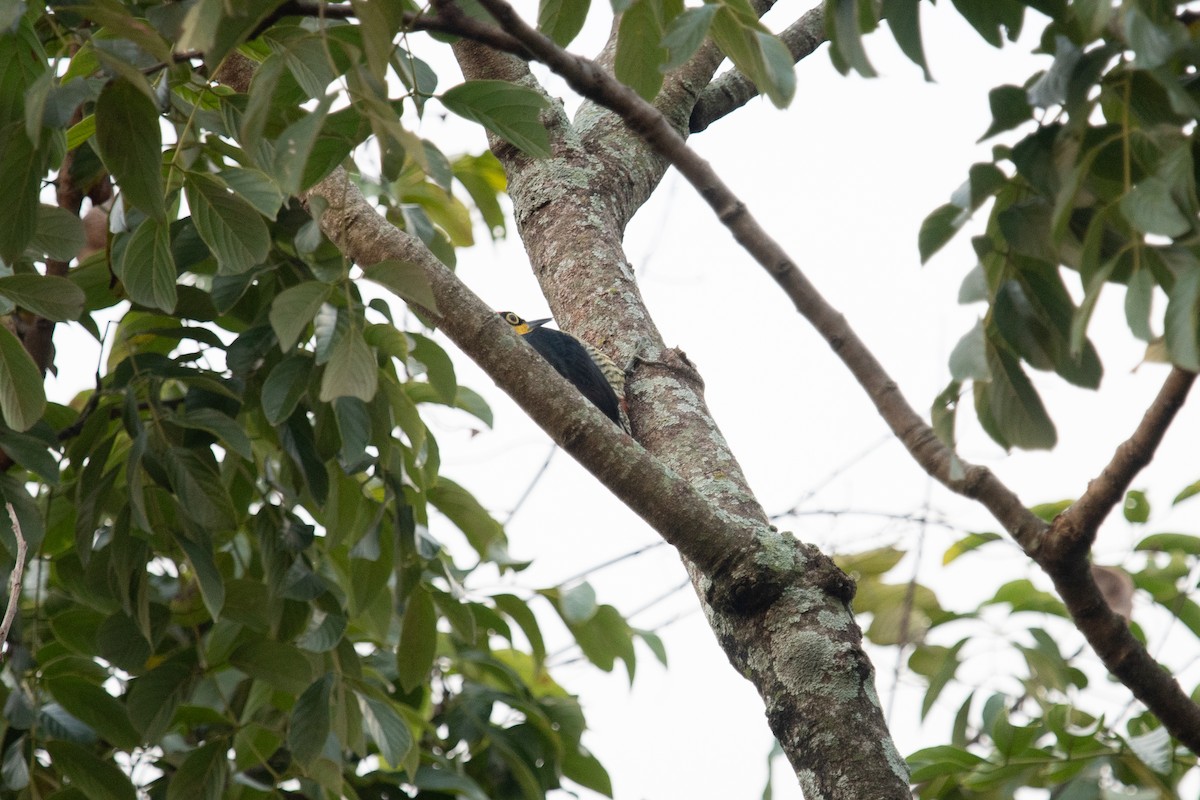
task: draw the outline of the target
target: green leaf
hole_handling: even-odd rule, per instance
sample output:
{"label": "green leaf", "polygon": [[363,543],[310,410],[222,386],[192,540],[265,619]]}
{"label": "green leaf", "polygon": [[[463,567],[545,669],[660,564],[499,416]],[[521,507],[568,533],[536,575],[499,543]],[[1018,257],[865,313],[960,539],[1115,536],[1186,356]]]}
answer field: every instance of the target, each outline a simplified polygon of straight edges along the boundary
{"label": "green leaf", "polygon": [[926,81],[933,81],[927,64],[921,37],[919,10],[920,0],[883,0],[881,8],[881,17],[887,20],[894,37],[904,54],[917,65],[921,67]]}
{"label": "green leaf", "polygon": [[473,80],[453,87],[442,94],[439,99],[447,109],[460,116],[478,123],[531,156],[539,159],[551,156],[548,133],[539,118],[540,112],[548,107],[546,99],[536,91],[504,81],[492,80]]}
{"label": "green leaf", "polygon": [[536,667],[540,669],[546,654],[544,642],[536,617],[525,601],[512,594],[503,594],[492,597],[497,609],[515,621],[521,629],[529,643]]}
{"label": "green leaf", "polygon": [[1160,775],[1169,775],[1172,770],[1174,758],[1174,749],[1170,733],[1163,727],[1157,727],[1139,735],[1128,737],[1129,745],[1140,761],[1156,773]]}
{"label": "green leaf", "polygon": [[1194,556],[1200,556],[1200,537],[1188,534],[1174,533],[1161,533],[1147,536],[1135,545],[1134,549],[1138,551],[1179,552]]}
{"label": "green leaf", "polygon": [[220,171],[219,178],[237,195],[248,202],[266,218],[275,220],[284,197],[277,183],[265,173],[257,169],[237,167],[231,167]]}
{"label": "green leaf", "polygon": [[1173,363],[1190,371],[1200,371],[1200,265],[1193,265],[1177,272],[1175,282],[1169,292],[1165,318],[1164,335],[1167,351]]}
{"label": "green leaf", "polygon": [[832,44],[831,55],[838,70],[844,74],[851,69],[858,71],[863,77],[875,77],[877,74],[867,58],[863,44],[859,21],[860,17],[859,0],[825,0],[825,17],[828,36]]}
{"label": "green leaf", "polygon": [[538,12],[538,29],[562,48],[566,48],[582,29],[590,4],[590,0],[540,0]]}
{"label": "green leaf", "polygon": [[924,720],[944,688],[953,680],[956,672],[961,663],[958,654],[968,640],[964,638],[950,648],[926,645],[922,645],[915,649],[909,660],[909,665],[914,671],[929,678],[928,687],[922,702],[920,719]]}
{"label": "green leaf", "polygon": [[58,462],[53,456],[46,441],[33,435],[28,435],[9,430],[1,430],[0,435],[0,447],[14,462],[38,475],[50,485],[58,485],[60,478]]}
{"label": "green leaf", "polygon": [[1187,44],[1189,38],[1183,26],[1173,19],[1160,23],[1151,20],[1137,4],[1131,4],[1124,12],[1124,24],[1126,39],[1135,53],[1134,66],[1143,69],[1152,69],[1162,65],[1172,58],[1179,49]]}
{"label": "green leaf", "polygon": [[1183,489],[1172,501],[1172,505],[1176,505],[1191,497],[1200,494],[1200,481],[1196,481]]}
{"label": "green leaf", "polygon": [[263,386],[262,393],[262,403],[264,414],[271,425],[279,425],[290,417],[307,390],[310,375],[314,365],[313,357],[306,353],[295,353],[286,357],[272,368]]}
{"label": "green leaf", "polygon": [[220,800],[223,796],[229,773],[229,765],[226,755],[230,744],[222,738],[208,742],[189,753],[183,762],[171,777],[166,794],[167,800]]}
{"label": "green leaf", "polygon": [[370,442],[371,426],[370,412],[366,404],[356,398],[350,397],[339,397],[334,402],[334,415],[341,441],[340,457],[344,464],[351,465],[359,463],[365,456],[366,448]]}
{"label": "green leaf", "polygon": [[397,675],[403,692],[412,692],[427,681],[436,654],[437,644],[437,616],[432,599],[427,591],[418,588],[410,594],[403,614],[399,645],[397,651]]}
{"label": "green leaf", "polygon": [[411,353],[412,357],[425,366],[428,381],[444,403],[452,406],[456,401],[458,386],[453,364],[446,352],[430,338],[416,334],[408,334],[413,342]]}
{"label": "green leaf", "polygon": [[307,188],[303,181],[310,155],[335,95],[331,94],[323,96],[317,106],[286,128],[276,140],[272,175],[285,196],[295,195],[300,189]]}
{"label": "green leaf", "polygon": [[186,173],[185,188],[188,203],[197,232],[216,258],[219,274],[230,275],[243,273],[262,263],[266,258],[270,245],[270,236],[266,225],[259,213],[249,203],[228,191],[215,177],[200,173]]}
{"label": "green leaf", "polygon": [[128,776],[112,762],[100,759],[88,749],[69,741],[44,741],[42,745],[49,754],[53,764],[59,773],[67,777],[69,783],[90,800],[136,800],[137,794]]}
{"label": "green leaf", "polygon": [[594,588],[585,581],[561,592],[559,600],[559,610],[567,624],[581,624],[586,622],[596,614],[598,609]]}
{"label": "green leaf", "polygon": [[19,432],[28,430],[42,417],[46,402],[42,376],[34,362],[19,340],[5,326],[0,326],[0,413],[8,426]]}
{"label": "green leaf", "polygon": [[947,565],[963,555],[993,541],[999,541],[1004,538],[997,533],[984,532],[982,533],[969,533],[946,549],[943,556],[943,565]]}
{"label": "green leaf", "polygon": [[356,693],[365,729],[378,748],[381,757],[387,766],[395,768],[402,764],[414,745],[412,733],[407,724],[387,699],[379,699],[363,693]]}
{"label": "green leaf", "polygon": [[105,166],[117,182],[127,203],[141,210],[159,222],[166,222],[166,217],[161,170],[162,142],[158,110],[147,96],[131,82],[120,78],[107,84],[100,94],[95,106],[96,132],[95,142]]}
{"label": "green leaf", "polygon": [[190,691],[194,674],[192,666],[180,660],[172,660],[161,664],[132,682],[127,695],[127,707],[131,721],[141,732],[144,741],[158,741],[167,729],[180,702]]}
{"label": "green leaf", "polygon": [[39,198],[45,157],[26,136],[21,123],[15,122],[0,129],[0,186],[5,186],[5,209],[4,224],[0,226],[0,259],[9,264],[15,263],[22,255],[35,233],[40,209]]}
{"label": "green leaf", "polygon": [[938,746],[919,750],[907,758],[912,773],[910,779],[915,783],[928,781],[941,776],[969,773],[975,767],[984,763],[984,759],[966,750],[951,746]]}
{"label": "green leaf", "polygon": [[594,665],[607,672],[613,670],[615,658],[624,661],[630,681],[633,680],[636,663],[636,658],[632,638],[632,631],[628,624],[612,605],[602,605],[587,622],[579,625],[569,625],[576,640],[584,654]]}
{"label": "green leaf", "polygon": [[1124,305],[1126,320],[1132,334],[1143,342],[1149,342],[1155,338],[1150,325],[1150,317],[1156,283],[1152,272],[1148,269],[1139,269],[1134,272],[1129,281]]}
{"label": "green leaf", "polygon": [[962,15],[988,43],[997,48],[1003,45],[1003,32],[1006,28],[1009,41],[1015,41],[1020,31],[1023,19],[1024,6],[1016,0],[953,0],[954,5]]}
{"label": "green leaf", "polygon": [[58,322],[77,320],[83,311],[85,299],[83,291],[71,281],[61,277],[30,274],[21,274],[0,277],[0,293],[9,298],[15,304],[45,318]]}
{"label": "green leaf", "polygon": [[331,285],[318,281],[307,281],[291,287],[278,294],[271,303],[269,319],[279,341],[280,349],[284,352],[291,350],[304,330],[312,321],[320,307],[327,301],[332,290]]}
{"label": "green leaf", "polygon": [[614,76],[635,91],[644,99],[651,102],[657,94],[663,83],[663,73],[661,67],[667,60],[668,52],[662,43],[665,33],[664,0],[635,0],[620,18],[616,52],[613,64]]}
{"label": "green leaf", "polygon": [[1011,85],[1002,85],[989,91],[989,103],[993,120],[979,141],[983,141],[997,134],[1017,127],[1023,123],[1032,119],[1033,109],[1028,99],[1027,91],[1023,87]]}
{"label": "green leaf", "polygon": [[82,221],[78,216],[60,207],[43,204],[38,206],[37,225],[32,244],[39,252],[57,260],[68,261],[74,258],[85,245],[86,239]]}
{"label": "green leaf", "polygon": [[949,203],[934,210],[923,221],[918,234],[918,248],[922,265],[926,262],[951,239],[969,218],[969,214],[957,205]]}
{"label": "green leaf", "polygon": [[322,402],[329,402],[339,397],[355,397],[368,403],[376,394],[378,387],[379,368],[372,348],[366,343],[360,330],[356,327],[349,327],[336,342],[322,377],[319,398]]}
{"label": "green leaf", "polygon": [[247,460],[251,460],[253,456],[250,442],[245,429],[234,419],[214,408],[197,407],[177,413],[169,419],[172,423],[181,427],[205,431],[219,438],[228,449]]}
{"label": "green leaf", "polygon": [[466,536],[470,544],[480,556],[487,557],[493,544],[503,542],[504,536],[502,527],[479,502],[475,497],[455,482],[441,475],[436,485],[429,487],[427,494],[429,502],[454,523]]}
{"label": "green leaf", "polygon": [[983,428],[997,443],[1006,448],[1017,447],[1024,449],[1048,449],[1053,447],[1057,440],[1056,430],[1033,386],[1015,358],[989,345],[987,356],[988,367],[992,377],[990,381],[976,381],[974,386],[976,410]]}
{"label": "green leaf", "polygon": [[785,46],[761,24],[749,5],[743,2],[726,2],[714,16],[710,29],[713,39],[721,50],[743,74],[751,79],[759,90],[767,96],[776,107],[783,108],[790,103],[795,91],[795,75],[793,59]]}
{"label": "green leaf", "polygon": [[950,354],[949,365],[952,378],[957,382],[964,382],[968,380],[987,381],[991,378],[987,357],[987,344],[982,320],[978,320],[973,328],[962,337]]}
{"label": "green leaf", "polygon": [[1126,495],[1123,506],[1123,512],[1127,521],[1134,523],[1144,523],[1148,521],[1150,513],[1150,505],[1143,491],[1135,490],[1130,490]]}
{"label": "green leaf", "polygon": [[229,656],[229,663],[254,678],[263,680],[285,692],[295,694],[306,690],[313,681],[313,672],[309,661],[299,649],[292,645],[265,638],[254,638],[236,648]]}
{"label": "green leaf", "polygon": [[201,596],[212,620],[219,620],[225,603],[225,585],[219,569],[216,564],[210,543],[198,543],[184,536],[178,536],[177,540],[187,557],[200,589]]}
{"label": "green leaf", "polygon": [[1075,502],[1073,499],[1064,499],[1062,500],[1038,504],[1030,507],[1030,511],[1039,518],[1048,523],[1052,523],[1055,518],[1069,507]]}
{"label": "green leaf", "polygon": [[362,274],[365,278],[386,288],[407,302],[415,304],[431,312],[437,312],[437,306],[432,287],[423,268],[415,263],[397,260],[385,260],[365,267]]}
{"label": "green leaf", "polygon": [[180,447],[173,447],[165,453],[165,466],[170,477],[171,485],[180,504],[192,521],[208,530],[228,530],[236,525],[236,516],[229,493],[215,469],[193,451]]}
{"label": "green leaf", "polygon": [[561,765],[564,777],[588,789],[610,798],[614,796],[610,777],[607,771],[595,756],[581,749],[572,749],[563,754]]}
{"label": "green leaf", "polygon": [[322,751],[331,731],[331,693],[334,677],[333,673],[328,673],[312,683],[300,696],[292,710],[288,729],[287,742],[294,758],[303,765],[311,764]]}
{"label": "green leaf", "polygon": [[178,300],[176,285],[177,272],[171,245],[170,226],[148,217],[132,234],[119,262],[115,266],[116,272],[132,302],[168,313],[173,313]]}
{"label": "green leaf", "polygon": [[141,742],[141,737],[130,721],[125,705],[103,688],[79,677],[64,675],[47,681],[47,685],[57,702],[79,720],[93,729],[101,736],[122,749],[131,750]]}
{"label": "green leaf", "polygon": [[662,39],[662,44],[669,52],[669,56],[662,69],[669,71],[682,65],[692,57],[703,43],[709,32],[713,18],[720,6],[714,2],[697,7],[687,9],[672,19]]}
{"label": "green leaf", "polygon": [[1142,232],[1176,238],[1188,233],[1192,227],[1192,222],[1179,208],[1172,196],[1172,186],[1165,180],[1157,176],[1149,176],[1135,185],[1120,201],[1120,210],[1131,225]]}

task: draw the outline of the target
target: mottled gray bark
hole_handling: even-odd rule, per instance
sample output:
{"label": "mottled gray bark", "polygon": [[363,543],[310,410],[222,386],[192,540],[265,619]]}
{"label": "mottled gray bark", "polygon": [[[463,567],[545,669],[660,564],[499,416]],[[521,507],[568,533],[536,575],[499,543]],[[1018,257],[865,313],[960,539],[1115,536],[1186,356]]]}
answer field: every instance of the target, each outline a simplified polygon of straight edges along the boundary
{"label": "mottled gray bark", "polygon": [[[848,607],[854,585],[821,553],[772,528],[704,402],[702,379],[681,351],[666,348],[641,297],[623,248],[624,227],[660,181],[667,164],[620,116],[587,103],[570,125],[556,105],[548,120],[555,158],[535,161],[497,139],[491,143],[507,172],[517,227],[548,303],[563,327],[586,336],[620,363],[640,357],[627,383],[636,440],[729,520],[722,534],[737,549],[738,568],[716,576],[681,551],[709,621],[732,665],[759,689],[770,725],[793,765],[808,798],[909,798],[906,767],[889,737],[875,693],[873,669],[861,647],[861,634]],[[679,133],[686,133],[693,105],[721,62],[720,52],[708,47],[669,77],[654,104]],[[459,42],[455,49],[466,77],[532,80],[519,60],[471,42]]]}

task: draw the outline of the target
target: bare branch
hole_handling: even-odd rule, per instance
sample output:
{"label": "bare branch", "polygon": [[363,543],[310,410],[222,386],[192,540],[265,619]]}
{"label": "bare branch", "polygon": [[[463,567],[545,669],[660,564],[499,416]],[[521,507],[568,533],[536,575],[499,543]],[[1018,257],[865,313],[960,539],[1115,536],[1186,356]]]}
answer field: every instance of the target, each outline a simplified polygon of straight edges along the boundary
{"label": "bare branch", "polygon": [[17,549],[13,571],[10,576],[8,604],[0,625],[0,648],[5,646],[19,603],[22,587],[24,568],[27,551],[27,544],[22,532],[17,516],[11,502],[6,502],[5,506],[11,522]]}
{"label": "bare branch", "polygon": [[521,41],[533,55],[566,80],[576,91],[621,115],[627,124],[682,173],[708,203],[733,236],[780,285],[800,313],[818,330],[871,398],[881,416],[920,466],[949,489],[981,502],[1027,550],[1048,526],[1025,507],[1018,497],[985,468],[966,464],[962,478],[951,477],[951,450],[937,438],[932,430],[908,403],[893,380],[840,313],[824,299],[784,249],[768,235],[747,208],[704,159],[698,156],[655,108],[588,59],[568,53],[522,21],[506,0],[479,0],[505,30]]}
{"label": "bare branch", "polygon": [[661,113],[590,60],[566,52],[525,23],[505,0],[479,0],[505,31],[521,41],[532,54],[566,80],[574,90],[620,115],[629,127],[680,171],[703,197],[741,245],[776,280],[798,310],[817,329],[867,393],[882,418],[922,468],[949,489],[980,502],[1005,527],[1023,549],[1047,569],[1078,626],[1111,671],[1143,701],[1173,735],[1192,750],[1200,753],[1200,709],[1132,636],[1123,621],[1109,609],[1094,582],[1086,558],[1062,560],[1056,569],[1043,564],[1036,555],[1050,527],[1027,509],[1014,492],[985,468],[966,464],[959,478],[951,472],[952,453],[904,398],[897,385],[837,309],[825,300],[784,250],[759,224],[742,201],[727,187],[707,162],[694,153]]}
{"label": "bare branch", "polygon": [[1196,378],[1195,373],[1176,367],[1171,371],[1156,397],[1133,434],[1117,448],[1111,460],[1098,477],[1091,481],[1083,495],[1065,511],[1056,518],[1045,541],[1039,548],[1039,558],[1051,564],[1064,558],[1072,558],[1088,551],[1094,541],[1099,526],[1124,495],[1135,475],[1150,462],[1167,429],[1182,406]]}
{"label": "bare branch", "polygon": [[[305,199],[320,195],[328,204],[320,219],[323,230],[344,253],[363,266],[396,257],[422,265],[441,311],[424,310],[442,332],[474,360],[560,445],[692,562],[718,583],[732,584],[735,595],[764,591],[763,601],[782,588],[764,584],[780,577],[767,575],[753,562],[760,533],[721,514],[697,491],[604,417],[593,405],[579,402],[577,390],[520,339],[503,320],[426,249],[419,239],[396,228],[378,214],[340,168],[305,193]],[[714,598],[719,602],[737,602],[726,598]]]}
{"label": "bare branch", "polygon": [[[689,128],[691,133],[701,132],[713,123],[739,108],[761,93],[752,80],[737,69],[731,69],[720,76],[705,88],[697,100],[691,114]],[[817,6],[807,12],[780,33],[779,37],[788,48],[793,58],[797,62],[812,54],[827,38],[825,27],[823,6]]]}

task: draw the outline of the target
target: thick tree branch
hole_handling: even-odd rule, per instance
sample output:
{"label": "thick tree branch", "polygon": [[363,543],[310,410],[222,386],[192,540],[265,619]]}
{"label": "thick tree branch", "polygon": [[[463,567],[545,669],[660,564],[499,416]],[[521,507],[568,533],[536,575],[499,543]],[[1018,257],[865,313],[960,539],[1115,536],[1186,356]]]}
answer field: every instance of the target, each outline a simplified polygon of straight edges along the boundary
{"label": "thick tree branch", "polygon": [[[700,133],[713,123],[739,108],[761,93],[752,80],[737,69],[731,69],[712,81],[699,96],[692,111],[689,123],[690,133]],[[810,55],[827,39],[824,20],[824,6],[817,6],[807,12],[780,33],[779,37],[788,48],[794,60],[798,62]]]}
{"label": "thick tree branch", "polygon": [[866,391],[887,424],[924,469],[950,489],[979,501],[1027,548],[1048,527],[1022,504],[1018,497],[985,468],[968,465],[962,478],[951,477],[951,452],[901,395],[899,388],[841,314],[823,298],[783,248],[764,229],[706,161],[698,156],[655,108],[588,59],[568,53],[522,21],[506,0],[479,0],[505,30],[521,41],[540,60],[562,77],[578,92],[614,111],[688,179],[738,241],[783,289],[799,312],[818,330]]}
{"label": "thick tree branch", "polygon": [[[614,111],[689,180],[739,242],[780,285],[800,313],[818,330],[868,394],[883,419],[921,467],[949,489],[976,500],[989,510],[1032,557],[1049,527],[1027,509],[1014,492],[984,467],[967,465],[960,478],[951,473],[952,452],[912,408],[889,375],[843,317],[815,289],[785,250],[766,233],[739,199],[654,108],[591,61],[564,51],[525,23],[505,0],[478,0],[506,31],[522,42],[533,55],[566,80],[574,90]],[[1104,662],[1150,708],[1176,738],[1195,751],[1200,753],[1200,710],[1172,679],[1158,680],[1140,666],[1143,660],[1155,664],[1146,651],[1124,628],[1129,647]],[[1061,591],[1071,592],[1077,603],[1064,596],[1080,629],[1098,653],[1110,650],[1110,640],[1092,639],[1096,636],[1119,637],[1113,625],[1090,624],[1093,616],[1108,614],[1107,623],[1120,619],[1108,610],[1083,558],[1066,563],[1066,571],[1050,574]],[[1137,662],[1138,669],[1125,669],[1121,664]]]}
{"label": "thick tree branch", "polygon": [[1150,462],[1167,429],[1182,406],[1196,378],[1195,373],[1176,367],[1171,371],[1155,399],[1132,435],[1117,448],[1111,460],[1098,477],[1090,482],[1084,494],[1055,520],[1048,535],[1040,545],[1037,552],[1039,559],[1051,564],[1064,559],[1072,559],[1089,551],[1101,523],[1123,497],[1135,475]]}
{"label": "thick tree branch", "polygon": [[[723,516],[705,498],[587,403],[580,402],[578,392],[515,334],[503,320],[426,249],[419,239],[399,230],[380,217],[340,168],[306,193],[305,199],[320,195],[328,204],[320,219],[323,230],[340,249],[359,264],[368,265],[389,259],[404,259],[422,265],[439,308],[425,310],[437,327],[487,372],[500,388],[512,396],[559,444],[683,554],[713,578],[757,582],[763,576],[752,560],[760,546],[756,537],[768,529],[756,532]],[[747,584],[736,595],[751,589]]]}

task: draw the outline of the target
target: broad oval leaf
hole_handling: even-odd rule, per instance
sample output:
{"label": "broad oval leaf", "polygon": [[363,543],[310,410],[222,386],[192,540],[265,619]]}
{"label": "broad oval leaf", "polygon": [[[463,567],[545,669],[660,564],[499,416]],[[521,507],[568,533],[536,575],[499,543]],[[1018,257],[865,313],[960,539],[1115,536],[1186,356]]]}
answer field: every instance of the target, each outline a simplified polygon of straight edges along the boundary
{"label": "broad oval leaf", "polygon": [[116,272],[132,302],[172,314],[178,300],[176,285],[177,271],[171,247],[170,227],[151,218],[144,221],[132,234],[119,262],[115,264]]}
{"label": "broad oval leaf", "polygon": [[365,278],[388,289],[401,298],[436,313],[437,306],[431,285],[424,269],[415,263],[397,260],[385,260],[366,267],[362,272]]}
{"label": "broad oval leaf", "polygon": [[197,232],[216,258],[219,273],[229,275],[245,272],[265,261],[270,245],[270,237],[266,224],[254,207],[240,197],[231,193],[214,177],[199,173],[187,173],[185,189],[188,203]]}
{"label": "broad oval leaf", "polygon": [[331,291],[330,285],[317,281],[306,281],[283,291],[272,301],[269,319],[279,341],[280,349],[285,352],[289,351],[297,341],[301,333],[313,319],[318,311],[328,298]]}
{"label": "broad oval leaf", "polygon": [[548,107],[548,102],[539,92],[504,81],[494,80],[472,80],[449,89],[439,97],[444,106],[455,114],[478,123],[531,156],[545,158],[551,155],[548,133],[540,120],[540,112]]}
{"label": "broad oval leaf", "polygon": [[367,344],[359,328],[351,327],[346,330],[334,346],[322,377],[319,398],[322,402],[329,402],[339,397],[355,397],[367,403],[375,396],[378,387],[379,368],[372,348]]}
{"label": "broad oval leaf", "polygon": [[0,326],[0,411],[7,425],[17,431],[25,431],[32,427],[42,415],[45,408],[46,398],[41,373],[20,341],[5,326]]}
{"label": "broad oval leaf", "polygon": [[151,100],[136,86],[122,77],[109,83],[101,92],[95,107],[96,129],[96,144],[105,165],[117,182],[127,203],[143,211],[156,220],[165,221],[166,217],[161,170],[162,139],[158,111]]}
{"label": "broad oval leaf", "polygon": [[69,741],[47,741],[44,745],[55,767],[68,778],[71,784],[91,800],[136,800],[136,792],[129,778],[112,761],[102,760],[87,748]]}
{"label": "broad oval leaf", "polygon": [[7,297],[17,305],[45,318],[58,322],[72,321],[77,319],[83,311],[86,296],[77,285],[65,278],[30,274],[19,274],[0,277],[0,293]]}

